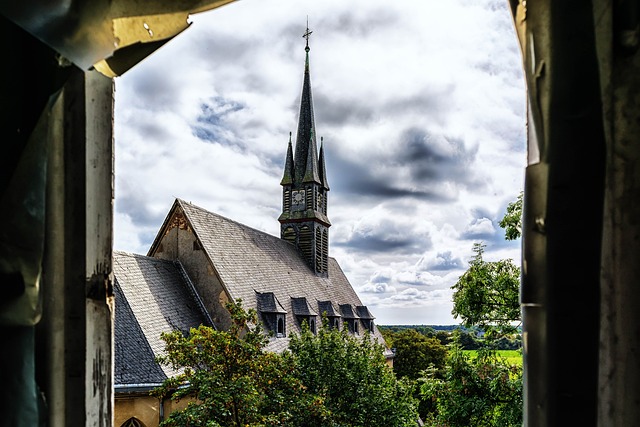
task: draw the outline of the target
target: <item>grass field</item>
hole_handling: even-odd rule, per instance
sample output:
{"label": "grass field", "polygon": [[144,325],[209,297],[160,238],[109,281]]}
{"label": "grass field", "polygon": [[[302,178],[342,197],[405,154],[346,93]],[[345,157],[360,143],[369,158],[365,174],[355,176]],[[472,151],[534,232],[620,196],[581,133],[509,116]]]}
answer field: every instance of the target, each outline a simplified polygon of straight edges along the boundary
{"label": "grass field", "polygon": [[[498,350],[497,352],[499,356],[507,360],[508,363],[517,365],[522,366],[522,355],[521,350]],[[465,353],[469,353],[472,357],[477,354],[477,350],[465,350]]]}

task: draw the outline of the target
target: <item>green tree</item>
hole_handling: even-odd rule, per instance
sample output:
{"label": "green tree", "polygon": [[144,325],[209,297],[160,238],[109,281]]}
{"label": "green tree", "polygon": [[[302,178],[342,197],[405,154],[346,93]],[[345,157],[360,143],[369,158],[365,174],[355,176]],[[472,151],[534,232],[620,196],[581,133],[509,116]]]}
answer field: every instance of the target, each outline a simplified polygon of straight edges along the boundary
{"label": "green tree", "polygon": [[465,327],[479,326],[487,331],[496,331],[502,333],[512,332],[519,326],[513,323],[521,320],[519,300],[520,270],[509,259],[492,262],[484,261],[483,256],[485,245],[475,242],[473,249],[475,255],[470,264],[469,268],[452,287],[453,291],[453,308],[452,313],[456,318],[460,317]]}
{"label": "green tree", "polygon": [[350,335],[345,329],[341,331],[327,327],[326,320],[315,336],[305,327],[299,336],[291,336],[289,348],[295,360],[299,378],[309,394],[315,395],[324,405],[331,418],[320,424],[309,422],[305,425],[311,427],[317,426],[350,427],[378,426],[415,427],[418,418],[417,409],[417,401],[412,395],[412,386],[408,381],[397,379],[392,370],[387,364],[383,352],[383,346],[373,341],[367,333],[362,339]]}
{"label": "green tree", "polygon": [[521,191],[516,200],[508,205],[506,212],[503,218],[498,224],[505,230],[505,240],[515,240],[521,237],[522,229],[522,221],[523,199],[524,193]]}
{"label": "green tree", "polygon": [[451,339],[452,339],[452,342],[460,346],[464,350],[474,350],[478,349],[482,347],[482,343],[477,339],[475,333],[459,328],[453,331]]}
{"label": "green tree", "polygon": [[508,363],[493,351],[485,349],[479,350],[475,358],[458,347],[453,345],[447,359],[447,365],[442,378],[432,371],[423,380],[421,387],[422,398],[434,405],[435,410],[428,415],[425,421],[427,426],[470,427],[514,427],[522,425],[522,368]]}
{"label": "green tree", "polygon": [[176,376],[165,380],[162,386],[154,391],[155,396],[170,396],[173,401],[186,398],[190,400],[185,409],[172,412],[162,426],[214,427],[219,426],[274,426],[295,425],[300,416],[323,419],[323,407],[304,391],[304,387],[294,375],[295,364],[292,357],[263,351],[267,339],[258,325],[255,310],[245,311],[241,305],[241,301],[227,304],[232,320],[230,331],[219,331],[203,326],[191,330],[187,338],[179,331],[162,334],[166,349],[166,355],[158,358],[159,362],[182,372]]}
{"label": "green tree", "polygon": [[395,356],[393,366],[393,370],[399,378],[403,377],[407,377],[414,380],[419,378],[422,371],[433,365],[436,369],[443,369],[447,352],[447,348],[443,345],[437,339],[425,336],[413,329],[408,329],[401,332],[393,334],[390,342],[387,340],[387,344],[395,349]]}
{"label": "green tree", "polygon": [[[463,334],[457,333],[454,340],[458,342],[450,351],[445,367],[441,372],[431,371],[424,379],[421,388],[422,398],[430,403],[432,409],[427,418],[427,425],[452,427],[461,426],[482,427],[489,426],[519,426],[522,422],[522,367],[512,366],[499,356],[494,349],[501,339],[517,331],[521,317],[519,300],[520,271],[510,259],[491,262],[483,260],[485,245],[475,242],[473,249],[475,254],[467,270],[452,287],[454,307],[452,313],[456,318],[461,317],[464,327],[479,327],[485,331],[484,341],[491,344],[490,349],[486,347],[480,349],[476,358],[464,352],[459,344]],[[516,201],[510,204],[500,226],[506,229],[506,238],[510,240],[517,239],[521,232],[522,192]]]}

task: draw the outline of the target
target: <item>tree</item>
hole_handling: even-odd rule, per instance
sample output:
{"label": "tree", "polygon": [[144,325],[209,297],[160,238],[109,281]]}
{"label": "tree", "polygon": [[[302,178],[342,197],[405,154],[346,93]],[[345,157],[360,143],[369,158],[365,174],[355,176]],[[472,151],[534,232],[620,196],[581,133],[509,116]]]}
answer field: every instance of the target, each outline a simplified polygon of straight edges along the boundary
{"label": "tree", "polygon": [[[439,426],[519,426],[522,422],[522,367],[510,365],[493,350],[506,334],[516,332],[521,316],[519,301],[520,269],[510,260],[488,262],[483,259],[485,244],[475,243],[473,249],[475,255],[471,261],[468,269],[453,286],[453,316],[461,318],[465,327],[479,327],[485,331],[484,341],[493,345],[478,350],[476,358],[464,352],[459,343],[463,335],[456,334],[457,344],[451,349],[444,369],[439,372],[432,371],[424,378],[421,388],[422,398],[427,400],[433,409],[428,416],[426,425]],[[523,194],[521,193],[515,202],[509,204],[506,214],[500,224],[506,231],[506,240],[518,239],[521,232],[521,217]]]}
{"label": "tree", "polygon": [[519,300],[520,271],[510,259],[491,262],[483,261],[483,256],[485,245],[476,243],[473,248],[475,255],[470,264],[469,268],[459,279],[453,287],[454,291],[453,298],[454,307],[452,313],[456,318],[460,317],[466,327],[479,326],[486,330],[494,330],[502,333],[511,332],[517,328],[513,323],[521,320]]}
{"label": "tree", "polygon": [[353,337],[344,329],[340,331],[327,327],[326,318],[316,337],[306,326],[300,336],[291,336],[289,348],[296,362],[296,366],[299,377],[307,392],[315,396],[323,402],[330,418],[322,424],[306,423],[308,427],[319,426],[361,426],[384,425],[402,427],[415,426],[418,418],[417,409],[417,400],[413,397],[411,384],[407,381],[397,379],[392,370],[386,363],[382,346],[372,340],[368,333],[362,338]]}
{"label": "tree", "polygon": [[413,329],[407,329],[401,332],[395,333],[390,336],[391,340],[386,343],[395,349],[395,355],[393,369],[396,374],[399,378],[406,377],[415,380],[421,376],[421,372],[432,366],[438,369],[443,369],[447,352],[447,348],[441,344],[439,340],[424,335]]}
{"label": "tree", "polygon": [[433,370],[423,380],[421,391],[423,399],[431,403],[435,410],[427,416],[426,425],[431,426],[466,427],[514,427],[522,425],[522,367],[515,365],[511,365],[497,355],[495,351],[484,349],[478,351],[477,356],[473,357],[457,346],[453,346],[450,351],[443,378],[438,377]]}
{"label": "tree", "polygon": [[241,305],[241,301],[226,304],[233,322],[229,331],[219,331],[203,326],[191,330],[187,338],[179,331],[162,334],[166,349],[166,355],[158,358],[159,362],[183,372],[176,376],[165,380],[162,386],[154,391],[155,396],[171,396],[172,400],[187,399],[191,400],[185,409],[172,412],[161,426],[191,426],[195,427],[281,425],[305,425],[295,423],[301,413],[307,417],[323,419],[322,408],[313,398],[304,392],[304,388],[294,374],[295,364],[291,357],[263,351],[267,339],[257,322],[255,310],[245,311]]}
{"label": "tree", "polygon": [[516,200],[508,205],[506,212],[503,218],[499,223],[501,228],[505,229],[505,240],[515,240],[521,237],[522,229],[522,221],[523,199],[524,193],[521,191]]}

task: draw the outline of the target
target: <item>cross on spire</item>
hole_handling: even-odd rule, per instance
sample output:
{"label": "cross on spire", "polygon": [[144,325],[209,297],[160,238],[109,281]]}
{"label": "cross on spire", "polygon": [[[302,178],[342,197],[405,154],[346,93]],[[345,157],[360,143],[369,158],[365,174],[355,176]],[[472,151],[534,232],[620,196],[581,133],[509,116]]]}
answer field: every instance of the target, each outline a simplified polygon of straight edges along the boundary
{"label": "cross on spire", "polygon": [[308,25],[308,16],[307,18],[307,25],[306,30],[302,37],[306,39],[306,45],[305,49],[308,53],[309,47],[309,38],[313,31],[310,31]]}

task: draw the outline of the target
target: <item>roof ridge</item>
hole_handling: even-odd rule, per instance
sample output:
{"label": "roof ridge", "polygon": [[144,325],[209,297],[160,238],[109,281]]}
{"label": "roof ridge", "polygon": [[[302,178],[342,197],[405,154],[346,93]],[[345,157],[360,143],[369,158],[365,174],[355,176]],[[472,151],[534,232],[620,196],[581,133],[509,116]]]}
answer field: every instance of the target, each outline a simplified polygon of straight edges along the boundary
{"label": "roof ridge", "polygon": [[190,206],[222,219],[226,220],[226,221],[237,225],[241,228],[250,230],[264,235],[275,240],[284,242],[290,244],[292,244],[284,240],[279,237],[262,230],[255,228],[232,219],[222,215],[208,210],[198,205],[196,205],[190,202],[186,202],[183,200],[178,198],[177,200],[182,203],[188,204]]}
{"label": "roof ridge", "polygon": [[159,262],[166,263],[172,263],[172,261],[160,258],[153,257],[146,255],[130,252],[121,250],[117,250],[113,249],[113,255],[128,256],[128,257],[137,258],[143,258]]}

